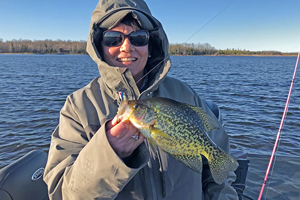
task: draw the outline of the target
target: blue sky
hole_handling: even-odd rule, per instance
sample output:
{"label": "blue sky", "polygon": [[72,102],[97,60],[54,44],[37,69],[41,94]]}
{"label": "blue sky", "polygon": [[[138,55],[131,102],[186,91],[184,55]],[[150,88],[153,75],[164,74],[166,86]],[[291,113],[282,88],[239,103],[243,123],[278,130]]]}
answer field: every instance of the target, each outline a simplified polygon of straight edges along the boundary
{"label": "blue sky", "polygon": [[[243,49],[255,51],[268,50],[276,50],[284,52],[298,52],[300,45],[300,0],[186,0],[146,0],[147,3],[153,15],[160,20],[168,36],[170,43],[183,43],[189,38],[188,43],[208,43],[217,49],[224,49],[228,48]],[[86,40],[88,35],[90,19],[92,13],[98,1],[96,0],[56,0],[49,1],[33,0],[0,0],[0,36],[3,40],[22,39],[39,40],[50,39],[55,40],[59,39],[66,40]],[[221,13],[219,13],[229,5],[231,5]]]}

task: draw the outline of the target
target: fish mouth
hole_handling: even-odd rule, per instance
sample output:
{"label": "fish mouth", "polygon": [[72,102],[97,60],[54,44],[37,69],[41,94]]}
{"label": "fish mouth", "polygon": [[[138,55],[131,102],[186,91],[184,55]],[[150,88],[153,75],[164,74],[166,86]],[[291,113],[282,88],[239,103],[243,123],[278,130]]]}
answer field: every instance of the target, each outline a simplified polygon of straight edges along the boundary
{"label": "fish mouth", "polygon": [[119,108],[117,114],[118,117],[121,121],[128,118],[130,114],[128,107],[128,102],[124,101],[123,100],[119,106]]}
{"label": "fish mouth", "polygon": [[150,109],[146,106],[142,104],[137,103],[137,101],[132,100],[130,101],[122,101],[120,105],[119,106],[118,112],[117,114],[120,121],[127,120],[127,119],[131,121],[137,128],[141,128],[146,127],[152,125],[156,122],[156,119],[153,110]]}
{"label": "fish mouth", "polygon": [[[146,114],[146,112],[137,112],[139,113],[134,112],[133,106],[136,103],[133,101],[122,101],[120,105],[119,106],[118,112],[117,114],[120,121],[124,120],[129,119],[132,121],[136,121],[137,122],[142,121]],[[135,116],[133,118],[132,113]],[[136,113],[134,114],[133,113]]]}

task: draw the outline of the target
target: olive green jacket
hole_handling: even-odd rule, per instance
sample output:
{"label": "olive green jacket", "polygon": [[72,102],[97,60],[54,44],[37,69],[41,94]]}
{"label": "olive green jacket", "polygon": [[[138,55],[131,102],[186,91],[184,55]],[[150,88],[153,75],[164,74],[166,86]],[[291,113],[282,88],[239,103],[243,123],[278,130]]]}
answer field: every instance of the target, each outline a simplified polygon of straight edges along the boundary
{"label": "olive green jacket", "polygon": [[[123,160],[118,157],[108,142],[105,131],[105,123],[116,115],[120,101],[119,92],[123,92],[125,100],[132,99],[141,99],[155,97],[167,97],[182,102],[201,107],[212,116],[216,116],[188,85],[176,79],[167,77],[171,64],[168,52],[168,41],[165,33],[160,23],[151,14],[145,3],[140,0],[131,1],[123,0],[117,1],[101,0],[92,15],[90,32],[87,45],[87,50],[92,59],[97,63],[101,76],[95,79],[85,87],[69,95],[61,111],[59,124],[53,133],[44,178],[48,186],[50,199],[68,199],[72,200],[81,199],[129,199],[168,200],[184,199],[188,200],[201,199],[238,199],[235,191],[230,185],[235,179],[235,174],[230,172],[226,181],[221,185],[216,184],[211,177],[207,161],[203,162],[203,170],[201,174],[194,172],[159,148],[155,153],[148,149],[146,143],[142,143],[129,158]],[[148,74],[148,88],[140,93],[130,71],[107,65],[101,58],[101,51],[97,45],[103,28],[99,28],[103,20],[112,13],[125,9],[132,10],[150,32],[151,54],[146,67]],[[229,138],[221,125],[221,128],[208,133],[214,142],[227,152],[229,152]],[[141,19],[144,15],[149,21]]]}

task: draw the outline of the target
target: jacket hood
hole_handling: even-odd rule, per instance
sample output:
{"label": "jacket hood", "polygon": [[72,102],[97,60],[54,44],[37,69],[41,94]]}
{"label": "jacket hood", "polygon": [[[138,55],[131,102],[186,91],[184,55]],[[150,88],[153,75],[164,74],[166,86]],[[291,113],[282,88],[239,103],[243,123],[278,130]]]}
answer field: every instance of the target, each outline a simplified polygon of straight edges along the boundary
{"label": "jacket hood", "polygon": [[[132,87],[136,85],[130,71],[126,69],[108,65],[102,58],[101,41],[101,36],[104,31],[112,28],[127,15],[130,14],[136,19],[142,28],[148,30],[150,35],[149,43],[150,49],[149,54],[152,56],[147,59],[146,70],[149,72],[148,77],[150,87],[155,87],[166,75],[170,67],[170,60],[168,52],[169,44],[167,37],[160,22],[154,17],[152,15],[146,3],[142,0],[100,0],[95,9],[91,17],[90,30],[87,42],[87,51],[90,56],[97,64],[101,77],[110,90],[117,92],[124,90],[124,86],[129,84]],[[135,92],[136,98],[138,92]]]}

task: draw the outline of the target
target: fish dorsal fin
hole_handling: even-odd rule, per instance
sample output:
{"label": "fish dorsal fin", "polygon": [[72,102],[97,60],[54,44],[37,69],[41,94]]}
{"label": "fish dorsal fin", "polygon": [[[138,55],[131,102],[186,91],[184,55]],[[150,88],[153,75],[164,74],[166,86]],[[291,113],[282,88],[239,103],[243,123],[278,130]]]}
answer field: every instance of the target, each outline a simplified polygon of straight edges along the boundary
{"label": "fish dorsal fin", "polygon": [[199,107],[194,106],[186,104],[186,105],[194,111],[200,118],[203,123],[205,130],[205,132],[207,132],[211,130],[219,129],[219,124],[217,120],[213,117],[207,114],[204,110]]}

